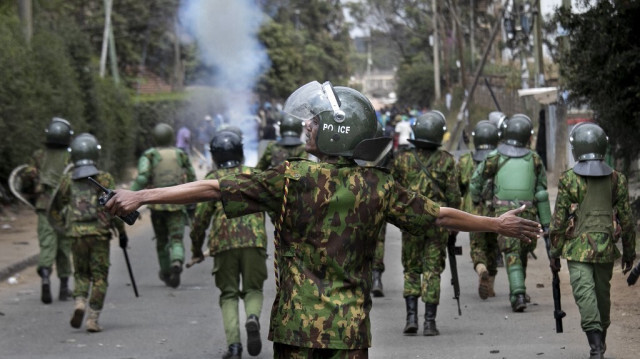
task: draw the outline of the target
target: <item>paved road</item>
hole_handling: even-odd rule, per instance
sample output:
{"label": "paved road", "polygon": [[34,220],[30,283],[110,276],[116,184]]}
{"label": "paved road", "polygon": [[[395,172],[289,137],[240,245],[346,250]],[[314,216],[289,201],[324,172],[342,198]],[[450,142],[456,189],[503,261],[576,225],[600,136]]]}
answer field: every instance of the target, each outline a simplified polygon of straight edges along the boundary
{"label": "paved road", "polygon": [[[41,305],[39,298],[39,281],[31,267],[25,271],[19,285],[0,284],[0,358],[220,358],[226,346],[218,302],[219,291],[215,288],[210,274],[212,259],[184,271],[181,287],[171,290],[158,280],[155,254],[148,212],[143,210],[143,220],[130,229],[130,255],[141,297],[135,298],[129,282],[121,250],[112,240],[110,284],[101,321],[103,333],[91,334],[71,328],[68,323],[74,303],[54,301],[52,305]],[[406,337],[401,334],[405,317],[400,260],[400,232],[390,224],[387,229],[386,257],[387,269],[383,276],[386,298],[374,298],[372,317],[373,348],[369,352],[372,358],[585,358],[588,350],[586,339],[580,330],[577,312],[572,299],[565,266],[562,272],[564,303],[568,316],[564,321],[565,334],[554,334],[550,281],[543,243],[539,243],[536,253],[541,260],[531,260],[527,286],[533,301],[525,313],[512,313],[507,300],[508,286],[504,270],[499,273],[496,285],[497,297],[482,302],[477,295],[477,279],[468,256],[468,235],[461,233],[458,240],[464,246],[464,255],[458,259],[462,288],[462,316],[458,316],[449,281],[450,275],[447,269],[443,275],[441,303],[437,318],[441,335],[437,337]],[[275,291],[271,272],[265,286],[265,303],[261,320],[262,324],[263,350],[259,358],[273,357],[271,342],[266,341],[266,326]],[[615,338],[610,338],[610,349],[606,358],[615,358]],[[420,305],[420,318],[425,309]],[[536,284],[543,284],[544,288],[536,288]],[[268,260],[269,269],[274,264]]]}

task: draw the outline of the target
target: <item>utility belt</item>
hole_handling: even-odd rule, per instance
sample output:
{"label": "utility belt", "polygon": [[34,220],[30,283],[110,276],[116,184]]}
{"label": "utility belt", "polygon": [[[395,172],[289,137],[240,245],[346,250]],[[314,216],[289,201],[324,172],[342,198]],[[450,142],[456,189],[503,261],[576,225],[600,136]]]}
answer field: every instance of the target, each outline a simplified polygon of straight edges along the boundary
{"label": "utility belt", "polygon": [[524,201],[520,200],[500,200],[496,198],[494,198],[493,202],[493,206],[496,207],[510,207],[517,208],[525,204],[526,208],[532,208],[533,206],[533,201],[528,200]]}

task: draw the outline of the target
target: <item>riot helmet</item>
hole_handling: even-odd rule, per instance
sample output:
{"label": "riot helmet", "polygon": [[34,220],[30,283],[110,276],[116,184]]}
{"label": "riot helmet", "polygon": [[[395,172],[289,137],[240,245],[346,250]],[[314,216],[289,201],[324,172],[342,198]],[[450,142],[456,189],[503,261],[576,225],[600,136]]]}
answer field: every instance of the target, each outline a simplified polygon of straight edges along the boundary
{"label": "riot helmet", "polygon": [[415,139],[409,139],[409,141],[417,147],[431,149],[441,146],[443,137],[446,130],[446,120],[444,115],[440,112],[434,110],[418,117],[412,127]]}
{"label": "riot helmet", "polygon": [[236,167],[242,164],[244,160],[242,137],[235,131],[227,128],[219,131],[214,135],[210,143],[210,149],[213,160],[218,168],[231,168]]}
{"label": "riot helmet", "polygon": [[571,147],[574,160],[577,161],[573,169],[575,173],[585,176],[606,176],[612,173],[612,169],[604,161],[605,156],[608,144],[608,138],[602,128],[594,123],[584,122],[575,126],[570,135],[569,140]]}
{"label": "riot helmet", "polygon": [[54,117],[51,121],[48,126],[45,130],[46,136],[45,144],[55,146],[69,146],[73,135],[73,131],[70,124],[67,120],[58,117]]}
{"label": "riot helmet", "polygon": [[476,125],[472,133],[475,150],[472,156],[475,161],[479,162],[484,160],[490,152],[496,148],[499,140],[498,129],[496,125],[490,121],[486,120],[481,120]]}
{"label": "riot helmet", "polygon": [[500,138],[501,134],[501,129],[507,118],[505,114],[499,111],[494,111],[489,113],[488,117],[488,121],[495,125],[498,130],[498,135]]}
{"label": "riot helmet", "polygon": [[173,145],[174,141],[174,132],[173,128],[169,125],[165,123],[159,123],[154,127],[153,132],[153,137],[156,145],[161,147],[165,147]]}
{"label": "riot helmet", "polygon": [[517,114],[502,123],[501,134],[501,138],[504,142],[498,145],[498,151],[503,154],[510,157],[523,157],[531,151],[527,148],[526,148],[533,133],[533,127],[531,119],[527,116],[523,114]]}
{"label": "riot helmet", "polygon": [[321,83],[313,81],[299,88],[291,94],[285,103],[283,111],[286,115],[302,121],[310,120],[314,118],[318,118],[318,129],[315,142],[320,153],[331,156],[341,156],[369,161],[377,158],[381,150],[385,149],[391,138],[375,138],[377,127],[377,117],[374,109],[369,100],[361,93],[351,88],[338,86],[333,87],[330,82]]}
{"label": "riot helmet", "polygon": [[71,160],[73,164],[72,178],[74,180],[96,175],[99,173],[96,164],[99,158],[100,151],[101,147],[96,138],[92,135],[88,133],[82,133],[74,138],[70,145],[69,150],[71,153]]}
{"label": "riot helmet", "polygon": [[300,138],[301,134],[302,134],[303,124],[301,120],[291,117],[287,116],[280,122],[280,128],[281,140],[277,143],[282,146],[298,146],[303,143]]}

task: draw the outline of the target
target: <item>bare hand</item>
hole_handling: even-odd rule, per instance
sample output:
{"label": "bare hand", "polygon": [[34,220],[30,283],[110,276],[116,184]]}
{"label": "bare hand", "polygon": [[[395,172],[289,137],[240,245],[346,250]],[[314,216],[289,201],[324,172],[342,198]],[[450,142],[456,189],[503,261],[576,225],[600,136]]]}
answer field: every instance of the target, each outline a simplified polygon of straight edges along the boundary
{"label": "bare hand", "polygon": [[500,224],[497,233],[508,237],[517,238],[526,243],[530,243],[532,239],[538,238],[542,232],[541,225],[537,222],[518,217],[517,215],[523,212],[526,207],[524,205],[516,209],[511,210],[502,215],[498,219]]}
{"label": "bare hand", "polygon": [[632,269],[633,265],[633,260],[629,261],[624,261],[623,259],[622,264],[622,269],[623,275],[627,274]]}
{"label": "bare hand", "polygon": [[200,255],[202,256],[193,256],[190,262],[189,262],[185,265],[187,269],[194,265],[200,263],[204,261],[205,259],[204,255]]}
{"label": "bare hand", "polygon": [[114,215],[121,216],[127,215],[137,209],[141,206],[140,192],[136,192],[127,190],[120,189],[115,191],[114,190],[114,194],[110,200],[106,203],[105,208],[108,212]]}
{"label": "bare hand", "polygon": [[552,271],[557,273],[558,272],[560,271],[561,267],[560,259],[558,258],[550,258],[550,267]]}

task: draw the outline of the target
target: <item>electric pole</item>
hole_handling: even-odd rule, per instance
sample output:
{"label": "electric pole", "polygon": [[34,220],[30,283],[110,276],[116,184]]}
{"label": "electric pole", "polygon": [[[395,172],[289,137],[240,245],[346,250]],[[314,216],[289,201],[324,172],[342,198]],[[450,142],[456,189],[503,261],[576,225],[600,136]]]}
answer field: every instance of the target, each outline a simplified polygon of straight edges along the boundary
{"label": "electric pole", "polygon": [[438,25],[438,20],[437,0],[432,0],[433,14],[433,50],[434,72],[434,77],[435,99],[437,102],[441,97],[440,80],[439,55],[439,48]]}

